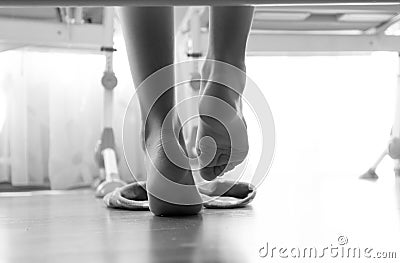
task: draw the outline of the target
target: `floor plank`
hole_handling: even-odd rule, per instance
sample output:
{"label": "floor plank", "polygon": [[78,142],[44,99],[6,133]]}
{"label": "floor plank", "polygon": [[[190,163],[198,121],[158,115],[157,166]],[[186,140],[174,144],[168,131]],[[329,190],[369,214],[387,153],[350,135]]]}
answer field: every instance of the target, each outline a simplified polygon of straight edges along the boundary
{"label": "floor plank", "polygon": [[[47,192],[19,193],[19,197],[0,193],[0,262],[254,262],[270,262],[271,253],[266,257],[260,257],[260,249],[266,245],[291,248],[307,246],[321,248],[331,245],[337,245],[339,236],[345,236],[348,240],[348,246],[369,247],[382,251],[397,251],[397,258],[400,258],[400,185],[400,180],[394,178],[373,183],[350,178],[343,179],[321,178],[291,178],[290,184],[285,176],[268,178],[259,192],[253,205],[243,209],[227,210],[205,210],[198,216],[182,218],[164,218],[154,217],[147,211],[136,212],[106,209],[101,200],[95,198],[90,190],[51,193]],[[296,262],[310,262],[306,259],[297,259]],[[279,259],[286,263],[291,260]]]}

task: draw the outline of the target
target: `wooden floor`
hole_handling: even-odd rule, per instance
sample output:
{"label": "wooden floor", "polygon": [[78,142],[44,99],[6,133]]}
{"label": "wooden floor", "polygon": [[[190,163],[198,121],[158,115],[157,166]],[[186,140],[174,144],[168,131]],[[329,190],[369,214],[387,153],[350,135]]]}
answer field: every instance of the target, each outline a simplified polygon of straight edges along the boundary
{"label": "wooden floor", "polygon": [[[348,240],[348,245],[355,247],[371,247],[379,251],[397,251],[397,261],[400,257],[400,180],[391,177],[374,183],[358,180],[352,177],[335,179],[329,178],[290,178],[271,176],[265,182],[252,206],[243,209],[229,210],[204,210],[200,216],[181,218],[165,218],[153,217],[148,211],[136,212],[106,209],[101,200],[95,199],[92,192],[88,190],[51,194],[47,192],[32,194],[28,193],[0,194],[0,262],[199,262],[293,262],[293,259],[282,259],[275,261],[267,257],[263,258],[259,256],[260,249],[266,245],[291,248],[296,247],[303,248],[307,246],[321,248],[338,244],[338,236],[345,236]],[[310,262],[310,260],[296,259],[295,262]],[[342,262],[328,259],[318,262]],[[378,262],[393,262],[387,260]],[[361,262],[374,262],[366,260]]]}

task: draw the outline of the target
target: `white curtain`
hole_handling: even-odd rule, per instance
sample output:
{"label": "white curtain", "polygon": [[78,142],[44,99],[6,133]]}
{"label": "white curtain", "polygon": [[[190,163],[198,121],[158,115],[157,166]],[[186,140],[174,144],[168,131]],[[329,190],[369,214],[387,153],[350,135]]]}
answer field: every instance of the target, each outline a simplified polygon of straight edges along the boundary
{"label": "white curtain", "polygon": [[[0,53],[0,182],[10,182],[14,185],[49,185],[54,189],[65,189],[82,186],[90,185],[98,173],[94,158],[94,148],[100,136],[102,127],[103,89],[100,82],[104,69],[104,57],[100,55],[66,52],[62,52],[55,50],[45,52],[41,51],[24,49]],[[133,179],[126,164],[122,150],[122,127],[124,112],[134,91],[123,45],[116,54],[115,62],[117,75],[119,83],[115,91],[114,125],[118,151],[120,158],[119,166],[123,179],[129,181]],[[144,179],[144,173],[140,152],[139,133],[139,111],[135,117],[129,119],[129,123],[132,127],[132,144],[129,148],[137,152],[133,170],[137,178]]]}

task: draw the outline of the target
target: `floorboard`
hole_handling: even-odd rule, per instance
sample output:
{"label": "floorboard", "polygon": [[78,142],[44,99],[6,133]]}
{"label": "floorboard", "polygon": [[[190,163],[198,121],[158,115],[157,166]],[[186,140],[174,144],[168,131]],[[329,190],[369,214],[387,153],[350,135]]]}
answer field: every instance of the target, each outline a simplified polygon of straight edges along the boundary
{"label": "floorboard", "polygon": [[[159,218],[146,211],[137,212],[108,209],[104,207],[102,200],[94,199],[92,190],[80,190],[65,192],[56,192],[44,191],[9,194],[5,193],[0,194],[0,262],[185,262],[269,262],[273,259],[282,260],[276,262],[291,262],[290,258],[282,259],[276,253],[265,255],[265,247],[292,248],[316,247],[320,251],[326,246],[338,246],[340,235],[348,239],[347,247],[370,247],[377,251],[397,251],[397,261],[400,256],[400,180],[395,178],[376,182],[361,181],[354,178],[325,179],[311,179],[292,178],[290,184],[284,176],[267,178],[252,206],[241,209],[229,210],[205,210],[198,216],[182,218]],[[311,262],[306,257],[294,262]],[[328,256],[323,262],[330,261]]]}

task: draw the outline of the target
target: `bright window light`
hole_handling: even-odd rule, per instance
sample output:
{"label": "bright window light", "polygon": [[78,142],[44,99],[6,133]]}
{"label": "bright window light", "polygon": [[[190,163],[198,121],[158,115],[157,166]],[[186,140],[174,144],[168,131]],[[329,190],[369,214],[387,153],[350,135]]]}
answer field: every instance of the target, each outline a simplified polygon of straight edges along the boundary
{"label": "bright window light", "polygon": [[345,14],[338,16],[338,21],[345,22],[382,22],[387,21],[392,18],[395,14]]}
{"label": "bright window light", "polygon": [[386,35],[400,36],[400,22],[399,22],[397,23],[396,23],[390,26],[385,32]]}
{"label": "bright window light", "polygon": [[307,19],[311,14],[307,12],[256,12],[255,17],[255,19],[274,21],[303,21]]}

